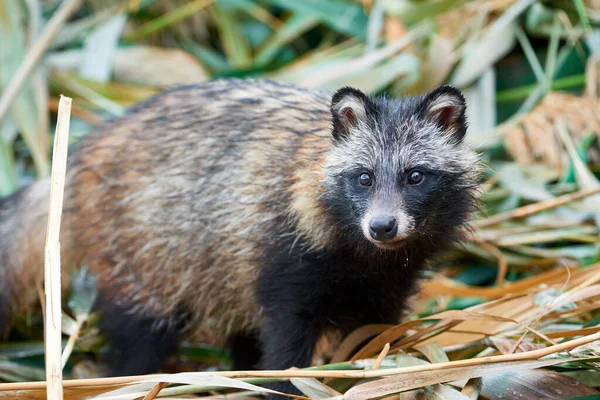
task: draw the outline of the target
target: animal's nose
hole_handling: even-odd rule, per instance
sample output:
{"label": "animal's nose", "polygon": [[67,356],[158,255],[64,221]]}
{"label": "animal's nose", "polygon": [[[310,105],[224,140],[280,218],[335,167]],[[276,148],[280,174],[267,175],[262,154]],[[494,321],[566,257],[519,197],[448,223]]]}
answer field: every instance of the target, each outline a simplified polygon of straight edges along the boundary
{"label": "animal's nose", "polygon": [[389,217],[375,217],[370,221],[369,230],[371,237],[376,240],[381,241],[388,241],[393,239],[397,235],[398,225],[396,219],[388,216]]}

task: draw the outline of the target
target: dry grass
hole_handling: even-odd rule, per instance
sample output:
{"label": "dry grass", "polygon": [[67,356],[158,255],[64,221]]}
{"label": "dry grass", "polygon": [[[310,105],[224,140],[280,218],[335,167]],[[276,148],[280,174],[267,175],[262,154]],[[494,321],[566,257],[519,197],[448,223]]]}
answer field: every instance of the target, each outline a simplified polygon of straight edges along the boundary
{"label": "dry grass", "polygon": [[[460,390],[467,380],[484,377],[490,374],[512,374],[516,379],[515,370],[557,365],[563,365],[562,371],[594,370],[600,365],[595,341],[600,340],[600,327],[576,328],[589,319],[590,305],[596,305],[600,297],[600,263],[584,269],[565,269],[561,276],[544,279],[544,285],[532,280],[498,299],[462,310],[450,310],[385,329],[379,325],[373,330],[361,328],[362,335],[350,335],[338,350],[347,354],[335,354],[337,359],[352,359],[346,363],[313,369],[278,371],[226,371],[64,381],[65,398],[80,398],[91,392],[104,393],[120,387],[128,388],[121,395],[107,398],[134,399],[147,393],[143,382],[150,382],[150,392],[176,395],[214,391],[217,387],[226,388],[235,387],[237,380],[249,382],[249,377],[266,381],[273,378],[329,378],[329,384],[335,391],[353,382],[352,388],[343,396],[348,399],[370,398],[440,384],[453,391]],[[16,398],[44,398],[46,382],[0,384],[0,396],[24,396]],[[165,389],[166,384],[155,386],[157,382],[185,384]],[[595,393],[590,389],[580,387],[578,394]],[[498,390],[487,386],[485,378],[481,390]],[[382,378],[376,385],[364,379]],[[325,388],[322,383],[312,383],[321,389]],[[549,388],[539,388],[540,393]],[[368,344],[360,346],[366,339]]]}
{"label": "dry grass", "polygon": [[[506,148],[517,161],[524,164],[543,163],[554,169],[565,171],[570,166],[570,158],[565,149],[558,130],[558,125],[561,121],[565,123],[572,134],[572,139],[576,145],[580,145],[588,136],[600,133],[600,102],[597,98],[590,96],[581,97],[565,93],[555,92],[546,96],[539,105],[516,126],[505,133]],[[588,151],[590,161],[596,165],[600,164],[600,149],[594,143]]]}

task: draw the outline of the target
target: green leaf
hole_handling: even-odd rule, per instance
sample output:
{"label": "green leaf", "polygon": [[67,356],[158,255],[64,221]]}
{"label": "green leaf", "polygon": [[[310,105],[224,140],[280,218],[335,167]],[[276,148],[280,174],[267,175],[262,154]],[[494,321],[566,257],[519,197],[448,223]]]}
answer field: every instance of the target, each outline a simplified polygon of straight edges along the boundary
{"label": "green leaf", "polygon": [[507,400],[530,399],[563,399],[569,397],[579,396],[593,394],[597,393],[597,391],[561,373],[554,371],[538,369],[539,370],[524,370],[514,371],[483,377],[483,385],[481,393],[485,398],[502,398]]}
{"label": "green leaf", "polygon": [[45,371],[43,367],[36,367],[25,365],[21,363],[6,361],[0,361],[0,379],[11,382],[34,381],[41,381],[45,380]]}
{"label": "green leaf", "polygon": [[418,345],[413,348],[418,351],[422,353],[430,362],[435,363],[440,363],[449,362],[449,359],[446,353],[438,343],[434,342],[429,342],[427,343]]}
{"label": "green leaf", "polygon": [[400,17],[406,24],[410,24],[430,18],[462,5],[467,1],[463,0],[419,1],[401,0],[381,0],[380,2],[387,13]]}
{"label": "green leaf", "polygon": [[[551,36],[554,29],[554,23],[557,18],[564,16],[564,10],[553,6],[549,3],[535,2],[529,9],[525,15],[525,28],[528,34],[535,37],[541,37],[546,38]],[[561,28],[559,34],[562,39],[577,37],[583,33],[582,27],[577,25],[566,28],[561,23]]]}
{"label": "green leaf", "polygon": [[251,52],[250,48],[241,30],[240,24],[235,13],[219,6],[218,4],[214,4],[211,9],[213,18],[219,32],[219,36],[226,55],[231,65],[237,68],[242,69],[248,68],[252,65]]}
{"label": "green leaf", "polygon": [[94,28],[86,37],[84,43],[81,61],[78,70],[79,74],[84,78],[104,82],[109,81],[113,67],[113,59],[117,50],[118,42],[126,23],[127,17],[126,13],[120,13],[103,23]]}
{"label": "green leaf", "polygon": [[330,0],[326,1],[318,0],[264,0],[273,5],[299,13],[306,14],[315,17],[324,24],[342,33],[364,40],[366,39],[366,29],[368,22],[368,18],[363,9],[359,4],[352,2],[348,2],[337,0]]}
{"label": "green leaf", "polygon": [[516,36],[519,42],[529,64],[538,82],[545,82],[546,78],[544,71],[540,62],[528,38],[521,28],[517,26],[516,32]]}
{"label": "green leaf", "polygon": [[[466,297],[462,298],[457,298],[450,300],[446,306],[446,309],[451,310],[463,310],[470,307],[483,303],[484,301],[483,299],[475,297]],[[494,277],[496,276],[496,272],[494,269]]]}
{"label": "green leaf", "polygon": [[[600,387],[600,370],[583,370],[581,371],[569,371],[563,372],[563,374],[580,382],[585,385],[592,387]],[[600,395],[596,395],[597,398],[600,399]],[[591,396],[587,398],[591,398]]]}
{"label": "green leaf", "polygon": [[185,356],[187,358],[209,364],[220,363],[229,364],[231,361],[231,355],[229,350],[197,343],[184,342],[179,345],[178,354]]}
{"label": "green leaf", "polygon": [[600,325],[600,314],[599,314],[586,323],[583,327],[585,328]]}
{"label": "green leaf", "polygon": [[42,355],[44,354],[44,343],[36,341],[29,341],[27,342],[9,342],[0,344],[0,359],[18,359]]}
{"label": "green leaf", "polygon": [[[5,89],[18,68],[25,55],[26,47],[24,28],[21,24],[22,18],[22,11],[18,0],[5,0],[0,3],[0,50],[0,89]],[[27,82],[13,103],[11,109],[11,113],[32,156],[35,165],[37,176],[40,178],[48,176],[50,172],[49,155],[49,149],[43,147],[43,142],[41,125],[38,118],[39,114],[32,85]]]}
{"label": "green leaf", "polygon": [[189,372],[166,375],[156,375],[129,386],[106,393],[114,396],[130,393],[141,390],[147,390],[155,385],[148,385],[148,383],[154,384],[163,382],[180,384],[195,385],[206,388],[234,388],[261,392],[266,393],[280,393],[269,389],[257,386],[240,380],[199,372],[198,373]]}
{"label": "green leaf", "polygon": [[304,13],[295,13],[285,21],[284,25],[273,33],[267,40],[256,55],[254,64],[261,65],[267,64],[274,59],[283,46],[317,25],[318,20],[315,16]]}
{"label": "green leaf", "polygon": [[447,384],[435,384],[437,385],[426,386],[422,389],[425,393],[425,398],[435,400],[446,400],[450,399],[455,400],[470,400],[468,396],[464,395],[453,387]]}
{"label": "green leaf", "polygon": [[[534,85],[526,85],[501,91],[496,94],[496,101],[499,103],[509,102],[526,98],[538,85],[532,84]],[[579,75],[574,75],[557,79],[552,82],[551,90],[560,90],[571,89],[584,86],[586,81],[586,78],[585,74],[577,74]]]}
{"label": "green leaf", "polygon": [[9,146],[3,138],[2,131],[5,127],[8,127],[8,122],[13,122],[6,119],[2,125],[0,125],[0,197],[4,197],[12,193],[18,189],[17,179],[15,171],[14,158],[12,152],[11,146]]}
{"label": "green leaf", "polygon": [[582,23],[583,23],[584,27],[587,31],[592,29],[589,16],[585,5],[583,1],[584,0],[573,0],[573,2],[576,8],[578,14]]}
{"label": "green leaf", "polygon": [[525,170],[515,163],[507,163],[498,170],[497,175],[503,186],[512,191],[512,193],[517,194],[521,197],[530,200],[539,201],[548,200],[555,197],[545,189],[544,182],[534,179],[535,177],[525,175]]}
{"label": "green leaf", "polygon": [[454,281],[455,280],[469,286],[480,286],[485,285],[491,283],[495,280],[497,273],[497,269],[495,266],[485,265],[481,265],[477,264],[466,268],[454,277]]}
{"label": "green leaf", "polygon": [[212,71],[223,71],[229,69],[230,67],[226,59],[218,52],[204,45],[188,39],[183,39],[181,43],[183,49],[187,51]]}
{"label": "green leaf", "polygon": [[400,79],[404,87],[409,87],[418,81],[420,70],[420,59],[414,55],[409,53],[403,53],[383,62],[382,64],[370,68],[366,68],[351,75],[341,77],[328,82],[322,85],[330,89],[334,89],[343,85],[353,86],[365,91],[373,93],[380,91],[396,80]]}
{"label": "green leaf", "polygon": [[304,394],[311,399],[315,399],[319,400],[324,399],[328,399],[332,397],[331,393],[327,389],[323,383],[314,378],[291,378],[290,382]]}
{"label": "green leaf", "polygon": [[366,40],[367,48],[366,46],[367,51],[371,51],[376,48],[381,37],[381,33],[384,27],[385,21],[385,13],[380,1],[376,1],[371,10],[369,16],[367,28],[367,36]]}
{"label": "green leaf", "polygon": [[470,84],[492,65],[511,50],[516,42],[516,35],[517,19],[535,0],[520,0],[510,6],[509,9],[490,25],[479,39],[466,48],[465,54],[455,71],[451,80],[452,84],[461,87],[465,87]]}
{"label": "green leaf", "polygon": [[175,9],[170,12],[147,23],[124,37],[124,40],[131,42],[140,40],[151,34],[159,32],[167,28],[183,19],[188,17],[201,10],[211,4],[214,0],[193,0]]}
{"label": "green leaf", "polygon": [[274,27],[278,20],[266,9],[257,4],[254,0],[218,0],[220,5],[227,9],[238,9],[246,13],[251,16],[258,21],[260,21],[272,27]]}

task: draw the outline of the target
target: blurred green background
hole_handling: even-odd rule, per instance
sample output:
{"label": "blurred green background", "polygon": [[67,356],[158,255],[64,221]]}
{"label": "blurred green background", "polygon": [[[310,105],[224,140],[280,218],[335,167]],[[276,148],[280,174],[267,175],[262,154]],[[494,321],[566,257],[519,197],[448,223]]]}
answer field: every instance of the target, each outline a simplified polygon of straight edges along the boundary
{"label": "blurred green background", "polygon": [[[393,96],[423,92],[443,83],[451,83],[466,90],[471,108],[470,140],[484,149],[502,151],[502,140],[494,129],[500,123],[532,109],[552,87],[581,94],[586,83],[585,70],[587,61],[600,47],[597,26],[600,14],[598,1],[528,1],[494,0],[490,1],[322,0],[147,0],[111,1],[84,0],[45,48],[41,60],[0,125],[0,195],[6,195],[35,178],[49,174],[49,154],[58,94],[62,93],[74,97],[73,137],[82,136],[101,120],[122,114],[127,107],[170,85],[195,82],[222,77],[262,76],[312,87],[333,89],[346,83],[374,93],[385,92]],[[66,0],[3,0],[0,5],[0,90],[8,85],[28,50],[40,37],[46,22]]]}

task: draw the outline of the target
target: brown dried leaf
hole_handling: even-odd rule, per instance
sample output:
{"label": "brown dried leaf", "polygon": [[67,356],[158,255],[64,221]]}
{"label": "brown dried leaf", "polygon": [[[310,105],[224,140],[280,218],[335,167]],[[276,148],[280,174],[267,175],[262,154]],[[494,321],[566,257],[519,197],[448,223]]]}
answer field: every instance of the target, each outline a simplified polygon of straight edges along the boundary
{"label": "brown dried leaf", "polygon": [[[497,349],[503,354],[513,354],[512,350],[517,341],[513,340],[495,336],[486,338],[486,342],[489,346]],[[547,347],[545,345],[526,342],[520,342],[515,352],[522,352],[534,350]]]}
{"label": "brown dried leaf", "polygon": [[353,360],[364,358],[377,353],[381,350],[386,343],[391,343],[397,340],[410,329],[425,321],[438,320],[442,320],[440,327],[453,321],[495,321],[505,323],[516,323],[516,321],[500,316],[491,315],[462,310],[450,310],[418,320],[408,321],[385,331],[372,340],[357,353],[352,359]]}
{"label": "brown dried leaf", "polygon": [[567,359],[555,360],[542,360],[528,361],[506,362],[494,364],[486,364],[483,359],[481,365],[435,370],[431,370],[413,373],[408,373],[365,383],[354,387],[347,391],[344,396],[344,400],[364,400],[383,396],[410,390],[440,383],[496,374],[510,370],[518,369],[520,370],[537,368],[564,363]]}
{"label": "brown dried leaf", "polygon": [[367,340],[367,339],[379,334],[384,331],[393,327],[393,325],[383,324],[371,324],[369,325],[365,325],[355,330],[343,340],[331,359],[331,363],[341,362],[348,359],[353,351],[362,343]]}

